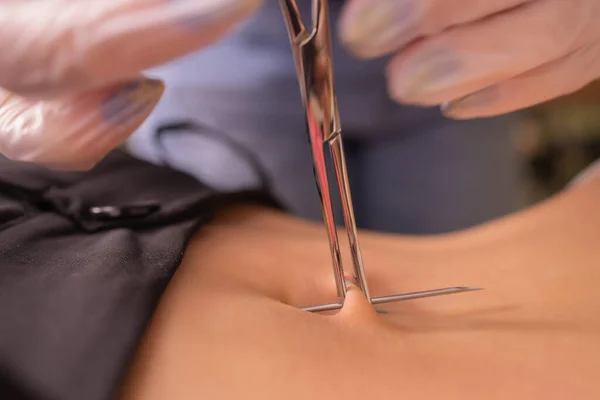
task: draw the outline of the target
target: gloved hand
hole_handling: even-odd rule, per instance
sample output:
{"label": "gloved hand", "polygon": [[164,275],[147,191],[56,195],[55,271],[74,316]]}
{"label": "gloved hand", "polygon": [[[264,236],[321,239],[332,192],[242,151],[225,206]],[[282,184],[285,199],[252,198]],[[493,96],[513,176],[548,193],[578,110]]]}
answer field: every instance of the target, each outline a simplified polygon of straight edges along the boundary
{"label": "gloved hand", "polygon": [[470,118],[496,115],[527,107],[577,90],[600,76],[600,0],[349,0],[339,27],[342,40],[358,55],[368,58],[397,53],[388,68],[389,90],[393,98],[402,103],[425,105],[442,105],[446,115],[457,118]]}
{"label": "gloved hand", "polygon": [[162,82],[141,77],[140,71],[161,64],[213,42],[228,31],[233,25],[259,6],[260,0],[5,0],[0,2],[0,152],[11,159],[33,162],[60,169],[85,169],[91,167],[108,152],[123,142],[147,117],[162,96]]}

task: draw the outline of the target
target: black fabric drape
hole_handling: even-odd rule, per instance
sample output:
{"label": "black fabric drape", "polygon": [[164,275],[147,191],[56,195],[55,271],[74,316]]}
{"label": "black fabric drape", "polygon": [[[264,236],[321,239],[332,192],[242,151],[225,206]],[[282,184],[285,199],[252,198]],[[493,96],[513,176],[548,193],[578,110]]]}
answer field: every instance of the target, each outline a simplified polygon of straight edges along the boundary
{"label": "black fabric drape", "polygon": [[187,176],[167,168],[151,165],[118,151],[111,154],[93,170],[83,173],[58,173],[36,166],[0,159],[0,399],[31,400],[105,400],[113,398],[128,364],[160,297],[181,260],[188,240],[198,228],[210,220],[212,211],[223,204],[246,199],[260,199],[262,195],[251,193],[227,194],[219,193]]}

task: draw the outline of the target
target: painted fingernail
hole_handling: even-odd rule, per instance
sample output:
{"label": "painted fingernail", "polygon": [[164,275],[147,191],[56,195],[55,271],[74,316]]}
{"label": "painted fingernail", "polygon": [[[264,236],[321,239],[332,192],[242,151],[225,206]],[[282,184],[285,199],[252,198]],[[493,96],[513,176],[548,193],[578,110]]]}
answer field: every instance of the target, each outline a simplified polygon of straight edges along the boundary
{"label": "painted fingernail", "polygon": [[455,84],[461,71],[461,61],[455,54],[449,51],[436,51],[418,56],[409,63],[408,70],[409,72],[405,74],[394,74],[394,65],[390,65],[391,75],[391,87],[394,97],[406,101],[416,101],[425,96],[447,89]]}
{"label": "painted fingernail", "polygon": [[413,40],[417,36],[418,22],[417,2],[413,0],[384,0],[374,1],[364,1],[356,7],[349,6],[340,23],[340,37],[344,44],[356,55],[364,57],[374,57],[383,55],[399,48]]}
{"label": "painted fingernail", "polygon": [[212,43],[220,37],[262,3],[261,0],[162,0],[159,5],[150,6],[142,10],[133,7],[121,11],[118,15],[97,22],[100,27],[87,47],[81,63],[85,66],[85,75],[90,80],[95,79],[101,82],[114,81],[166,63]]}
{"label": "painted fingernail", "polygon": [[497,91],[492,88],[488,88],[449,102],[442,105],[441,108],[442,113],[446,116],[455,119],[460,119],[475,118],[481,115],[482,107],[488,107],[496,101],[497,97]]}
{"label": "painted fingernail", "polygon": [[117,125],[148,115],[157,104],[164,90],[164,85],[160,80],[150,79],[141,79],[141,80],[130,83],[120,87],[110,94],[103,103],[100,111],[102,119],[110,124]]}
{"label": "painted fingernail", "polygon": [[191,2],[188,0],[170,0],[176,6],[181,4],[183,13],[176,13],[179,23],[186,26],[193,27],[202,27],[212,23],[249,12],[255,9],[262,2],[259,0],[231,0],[201,1]]}

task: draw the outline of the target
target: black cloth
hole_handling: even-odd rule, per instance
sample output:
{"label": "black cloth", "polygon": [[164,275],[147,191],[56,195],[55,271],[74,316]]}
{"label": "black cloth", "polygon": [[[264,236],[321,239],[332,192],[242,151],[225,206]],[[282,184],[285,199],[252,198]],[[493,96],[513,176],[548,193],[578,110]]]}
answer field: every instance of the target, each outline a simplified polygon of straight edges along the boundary
{"label": "black cloth", "polygon": [[181,261],[187,242],[198,228],[209,221],[215,208],[238,200],[261,200],[261,195],[252,193],[222,194],[181,173],[134,159],[117,150],[91,171],[83,173],[58,173],[39,167],[0,158],[0,400],[106,400],[114,398],[124,373],[160,297]]}

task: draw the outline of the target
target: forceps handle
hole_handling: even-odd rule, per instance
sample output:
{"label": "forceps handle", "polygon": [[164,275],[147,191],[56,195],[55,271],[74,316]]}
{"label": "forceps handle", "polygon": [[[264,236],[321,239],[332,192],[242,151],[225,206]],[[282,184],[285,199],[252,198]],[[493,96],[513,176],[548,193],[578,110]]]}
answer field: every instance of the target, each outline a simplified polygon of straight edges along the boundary
{"label": "forceps handle", "polygon": [[359,244],[355,216],[352,201],[348,175],[342,141],[341,134],[338,132],[329,142],[330,149],[340,195],[345,226],[349,243],[353,267],[354,277],[358,286],[361,288],[365,296],[370,300],[371,298],[365,274],[363,260]]}
{"label": "forceps handle", "polygon": [[343,302],[345,295],[345,282],[337,231],[334,219],[330,193],[331,189],[325,164],[324,146],[328,145],[332,158],[338,189],[342,203],[344,221],[351,251],[354,279],[369,300],[370,298],[360,251],[342,142],[338,109],[333,82],[333,74],[328,9],[327,0],[312,0],[312,31],[308,32],[303,22],[296,0],[280,0],[281,5],[287,25],[295,61],[303,101],[305,109],[316,179],[329,242],[339,299]]}

